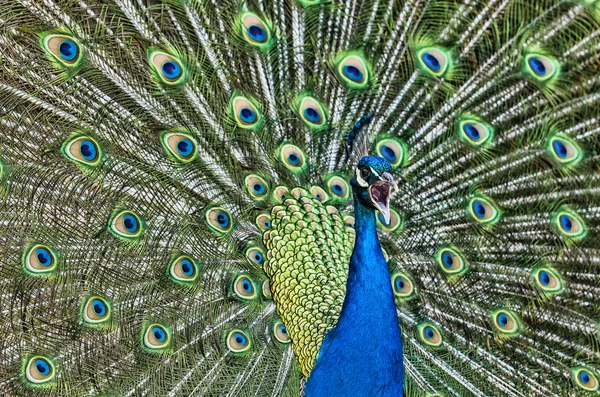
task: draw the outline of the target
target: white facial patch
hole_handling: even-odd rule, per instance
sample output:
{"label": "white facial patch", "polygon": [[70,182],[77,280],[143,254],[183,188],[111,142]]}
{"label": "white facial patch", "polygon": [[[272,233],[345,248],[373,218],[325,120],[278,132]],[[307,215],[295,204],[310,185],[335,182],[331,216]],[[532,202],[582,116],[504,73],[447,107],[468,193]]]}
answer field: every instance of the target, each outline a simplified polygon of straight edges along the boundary
{"label": "white facial patch", "polygon": [[358,167],[355,170],[356,179],[360,186],[364,187],[368,187],[368,183],[360,176],[360,171]]}

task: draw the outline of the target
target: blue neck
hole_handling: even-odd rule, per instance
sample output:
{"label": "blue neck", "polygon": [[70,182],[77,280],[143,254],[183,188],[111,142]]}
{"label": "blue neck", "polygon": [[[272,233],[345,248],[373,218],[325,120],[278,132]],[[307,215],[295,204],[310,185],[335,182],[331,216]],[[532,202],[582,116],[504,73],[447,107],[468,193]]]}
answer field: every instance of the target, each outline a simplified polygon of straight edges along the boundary
{"label": "blue neck", "polygon": [[377,236],[375,210],[362,205],[355,195],[354,205],[356,237],[354,249],[350,260],[345,299],[337,325],[327,335],[320,350],[316,364],[306,384],[306,396],[402,396],[403,378],[402,345],[389,271]]}

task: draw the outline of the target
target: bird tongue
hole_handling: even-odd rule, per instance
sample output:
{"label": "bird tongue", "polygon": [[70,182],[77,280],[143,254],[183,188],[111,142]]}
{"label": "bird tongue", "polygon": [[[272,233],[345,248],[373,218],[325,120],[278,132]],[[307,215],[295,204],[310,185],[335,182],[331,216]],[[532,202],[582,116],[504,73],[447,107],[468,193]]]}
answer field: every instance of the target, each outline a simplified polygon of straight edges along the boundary
{"label": "bird tongue", "polygon": [[378,181],[369,186],[369,192],[371,200],[375,207],[380,211],[384,218],[386,225],[390,223],[390,215],[389,204],[391,193],[391,183],[384,181]]}

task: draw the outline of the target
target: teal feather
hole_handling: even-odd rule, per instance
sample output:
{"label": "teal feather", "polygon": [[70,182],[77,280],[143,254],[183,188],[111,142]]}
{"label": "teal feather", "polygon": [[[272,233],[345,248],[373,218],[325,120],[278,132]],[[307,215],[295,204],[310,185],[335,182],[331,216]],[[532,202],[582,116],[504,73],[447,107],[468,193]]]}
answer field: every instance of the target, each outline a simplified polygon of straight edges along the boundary
{"label": "teal feather", "polygon": [[[193,0],[19,1],[0,2],[0,390],[10,396],[52,395],[221,395],[300,396],[326,334],[335,327],[342,306],[354,236],[350,179],[355,178],[355,156],[380,155],[391,163],[398,190],[391,199],[390,224],[378,214],[378,237],[386,258],[401,331],[405,396],[571,396],[597,393],[600,380],[599,251],[600,198],[599,149],[600,89],[598,50],[600,43],[600,2],[591,0],[411,1],[294,0],[236,1]],[[349,131],[359,131],[363,140],[347,162],[346,145]],[[371,123],[354,130],[356,121],[371,114]]]}

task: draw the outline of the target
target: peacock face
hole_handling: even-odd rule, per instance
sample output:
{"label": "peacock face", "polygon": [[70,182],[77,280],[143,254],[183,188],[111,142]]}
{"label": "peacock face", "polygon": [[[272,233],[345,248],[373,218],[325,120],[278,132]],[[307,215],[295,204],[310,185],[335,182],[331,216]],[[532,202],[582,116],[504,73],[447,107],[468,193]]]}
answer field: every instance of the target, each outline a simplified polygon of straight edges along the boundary
{"label": "peacock face", "polygon": [[383,216],[386,223],[390,223],[390,210],[389,205],[392,192],[392,189],[397,189],[397,186],[392,175],[392,165],[382,157],[368,156],[364,156],[359,162],[356,168],[354,177],[352,178],[351,183],[356,194],[362,205],[379,210]]}

